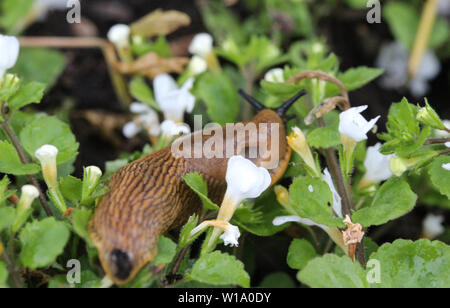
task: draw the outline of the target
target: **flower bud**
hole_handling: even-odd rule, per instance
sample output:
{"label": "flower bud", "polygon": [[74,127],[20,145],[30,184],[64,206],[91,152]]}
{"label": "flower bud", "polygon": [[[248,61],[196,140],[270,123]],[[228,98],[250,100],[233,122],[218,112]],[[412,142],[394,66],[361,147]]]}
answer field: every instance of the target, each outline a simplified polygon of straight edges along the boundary
{"label": "flower bud", "polygon": [[84,171],[82,187],[82,197],[81,201],[82,203],[86,203],[89,197],[95,189],[97,186],[99,182],[102,175],[102,171],[96,166],[90,166],[86,168],[85,167]]}
{"label": "flower bud", "polygon": [[52,145],[44,145],[36,150],[35,153],[36,158],[40,161],[44,178],[44,179],[49,187],[58,187],[57,178],[57,169],[56,158],[58,153],[58,149]]}
{"label": "flower bud", "polygon": [[213,38],[210,34],[206,33],[198,33],[200,34],[195,35],[188,49],[191,54],[196,55],[202,57],[206,57],[208,53],[212,52],[213,46]]}
{"label": "flower bud", "polygon": [[29,217],[32,211],[31,206],[34,200],[39,197],[39,191],[35,186],[31,185],[24,185],[21,190],[21,197],[17,206],[15,218],[12,228],[13,233],[17,232]]}
{"label": "flower bud", "polygon": [[277,201],[284,207],[289,207],[289,193],[287,189],[283,186],[279,185],[277,185],[274,187],[274,191],[276,195],[277,199]]}
{"label": "flower bud", "polygon": [[121,24],[117,24],[110,28],[110,29],[107,35],[109,41],[110,41],[118,48],[123,48],[128,47],[129,43],[129,40],[131,31],[129,26],[127,25]]}
{"label": "flower bud", "polygon": [[315,176],[320,176],[320,172],[317,169],[316,164],[309,146],[306,140],[306,138],[302,131],[298,127],[294,127],[291,134],[287,138],[289,146],[295,151],[299,154],[305,163],[313,172]]}
{"label": "flower bud", "polygon": [[418,113],[417,114],[416,119],[423,124],[428,125],[436,129],[442,130],[446,129],[442,121],[434,109],[429,105],[427,100],[425,100],[425,102],[426,106],[419,109]]}
{"label": "flower bud", "polygon": [[285,82],[284,73],[283,69],[279,68],[275,68],[270,70],[265,74],[264,79],[269,82],[276,83],[281,83]]}
{"label": "flower bud", "polygon": [[390,161],[390,169],[394,175],[399,176],[400,176],[408,169],[408,165],[406,163],[404,159],[397,157],[393,157]]}
{"label": "flower bud", "polygon": [[207,62],[201,57],[196,55],[191,58],[191,59],[188,66],[189,73],[193,76],[195,76],[201,74],[206,71],[207,71],[208,67],[208,66]]}

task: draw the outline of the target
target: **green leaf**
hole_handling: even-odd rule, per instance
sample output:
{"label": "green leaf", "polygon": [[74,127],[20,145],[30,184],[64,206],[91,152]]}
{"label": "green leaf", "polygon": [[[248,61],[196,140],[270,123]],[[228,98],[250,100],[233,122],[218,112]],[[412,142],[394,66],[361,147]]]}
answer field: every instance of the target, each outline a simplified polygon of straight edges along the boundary
{"label": "green leaf", "polygon": [[332,207],[332,194],[330,188],[325,182],[318,178],[314,178],[309,176],[301,177],[295,179],[289,190],[290,200],[290,204],[300,217],[311,219],[315,222],[329,226],[343,227],[342,219],[335,216]]}
{"label": "green leaf", "polygon": [[157,247],[158,245],[158,253],[154,260],[153,259],[153,264],[158,265],[164,264],[169,264],[173,259],[175,257],[177,245],[170,239],[166,237],[162,236],[160,236],[158,242]]}
{"label": "green leaf", "polygon": [[305,239],[294,239],[290,244],[288,253],[287,258],[287,263],[291,268],[299,270],[303,269],[308,263],[311,260],[318,256],[317,252],[311,243]]}
{"label": "green leaf", "polygon": [[404,46],[409,49],[412,47],[414,41],[419,19],[419,14],[416,10],[414,6],[406,3],[391,2],[383,5],[383,14],[387,21],[392,33],[396,39],[403,43]]}
{"label": "green leaf", "polygon": [[0,262],[0,288],[1,288],[5,287],[8,277],[8,271],[6,265],[6,264],[1,261]]}
{"label": "green leaf", "polygon": [[307,134],[307,138],[308,144],[312,147],[317,148],[321,148],[325,149],[337,146],[341,144],[341,139],[340,134],[337,127],[325,127],[323,128],[317,128],[312,130]]}
{"label": "green leaf", "polygon": [[9,178],[5,175],[0,182],[0,206],[3,205],[3,204],[8,197],[13,193],[11,190],[7,190],[10,183],[10,182]]}
{"label": "green leaf", "polygon": [[[232,219],[232,223],[237,225],[250,233],[260,236],[270,236],[275,234],[286,228],[289,225],[285,224],[280,226],[273,225],[273,221],[276,217],[285,215],[285,212],[282,206],[278,204],[275,193],[271,190],[268,190],[255,200],[255,203],[250,211],[244,208],[237,209]],[[253,217],[249,217],[249,215],[253,215]]]}
{"label": "green leaf", "polygon": [[1,13],[0,20],[0,27],[7,29],[10,33],[15,34],[16,29],[13,27],[15,26],[24,19],[31,10],[32,6],[33,6],[34,0],[3,0],[0,4],[0,9]]}
{"label": "green leaf", "polygon": [[35,221],[27,224],[20,233],[19,238],[22,245],[22,250],[20,255],[20,259],[23,265],[31,269],[41,268],[52,264],[63,251],[65,246],[69,239],[70,233],[65,223],[57,221],[52,217],[39,221]]}
{"label": "green leaf", "polygon": [[265,276],[263,280],[259,286],[261,288],[294,288],[296,287],[295,283],[292,279],[287,273],[283,272],[275,272]]}
{"label": "green leaf", "polygon": [[70,201],[73,205],[77,205],[79,202],[81,198],[82,186],[82,181],[79,179],[69,175],[60,180],[60,186],[61,192],[64,198]]}
{"label": "green leaf", "polygon": [[194,214],[195,215],[190,216],[187,223],[185,224],[181,230],[179,237],[178,243],[178,247],[177,247],[179,250],[183,248],[195,239],[190,239],[190,234],[193,229],[197,226],[199,218],[198,216]]}
{"label": "green leaf", "polygon": [[392,104],[389,110],[388,121],[386,125],[387,133],[377,135],[379,138],[386,141],[380,150],[382,154],[389,154],[396,153],[401,157],[409,157],[419,150],[431,133],[431,129],[428,125],[421,131],[419,123],[416,119],[416,116],[419,108],[409,103],[405,97],[401,102]]}
{"label": "green leaf", "polygon": [[60,164],[68,161],[76,157],[79,145],[76,141],[75,137],[71,131],[69,125],[59,120],[55,117],[46,116],[34,120],[27,125],[20,133],[20,139],[24,148],[30,155],[34,157],[34,154],[37,149],[46,144],[52,145],[58,148],[57,164]]}
{"label": "green leaf", "polygon": [[359,223],[365,227],[374,225],[377,226],[402,216],[411,211],[415,206],[417,198],[416,194],[411,190],[407,182],[400,178],[392,178],[384,183],[377,192],[373,201],[369,207],[363,208],[354,213],[352,217],[353,221]]}
{"label": "green leaf", "polygon": [[12,207],[7,206],[3,206],[1,207],[0,208],[0,232],[8,228],[14,223],[15,215],[15,209]]}
{"label": "green leaf", "polygon": [[200,198],[205,209],[210,210],[217,210],[220,208],[215,204],[208,198],[207,183],[204,179],[202,175],[197,172],[193,172],[195,173],[190,173],[183,176],[183,178],[185,182]]}
{"label": "green leaf", "polygon": [[244,269],[243,263],[235,258],[235,257],[215,250],[214,252],[202,255],[195,263],[190,274],[188,274],[188,278],[201,282],[214,285],[238,285],[247,289],[250,285],[250,277]]}
{"label": "green leaf", "polygon": [[45,84],[37,82],[31,82],[27,84],[22,86],[21,86],[17,92],[13,96],[8,99],[8,105],[12,110],[16,110],[29,104],[34,103],[40,103],[41,100],[44,94]]}
{"label": "green leaf", "polygon": [[203,100],[206,105],[208,115],[212,121],[224,125],[227,123],[233,123],[238,115],[239,111],[239,99],[237,95],[237,90],[235,86],[231,81],[227,75],[223,74],[206,73],[201,76],[196,85],[196,95],[199,99]]}
{"label": "green leaf", "polygon": [[93,213],[93,211],[85,208],[83,207],[79,207],[81,208],[75,208],[72,213],[72,220],[74,232],[82,238],[88,243],[92,246],[92,242],[89,235],[88,230],[88,224],[91,217]]}
{"label": "green leaf", "polygon": [[446,195],[450,200],[450,171],[443,168],[442,165],[450,163],[450,156],[446,155],[447,156],[440,156],[434,159],[428,171],[432,182],[435,187],[444,195]]}
{"label": "green leaf", "polygon": [[373,287],[388,288],[450,288],[450,276],[448,273],[450,266],[450,246],[438,241],[431,241],[423,239],[415,242],[401,239],[392,243],[388,243],[381,246],[376,253],[372,254],[371,259],[380,261],[381,279],[381,283],[372,285]]}
{"label": "green leaf", "polygon": [[65,66],[65,57],[63,53],[54,49],[32,48],[22,48],[20,52],[18,60],[11,72],[16,74],[22,78],[24,82],[31,82],[33,81],[42,83],[46,85],[47,89],[53,86],[57,79],[63,71]]}
{"label": "green leaf", "polygon": [[130,82],[129,86],[131,95],[140,102],[144,103],[157,110],[160,110],[159,106],[154,99],[153,93],[151,89],[147,84],[144,78],[139,76],[135,77],[133,77],[133,78]]}
{"label": "green leaf", "polygon": [[[372,81],[378,77],[383,73],[383,69],[372,68],[361,66],[360,67],[352,68],[342,73],[337,74],[337,78],[343,83],[345,88],[348,92],[356,90],[364,86]],[[333,83],[327,83],[326,97],[334,96],[340,93],[338,87]]]}
{"label": "green leaf", "polygon": [[0,172],[3,173],[18,175],[23,175],[34,174],[40,171],[40,167],[35,164],[23,164],[20,160],[19,156],[15,148],[11,144],[6,141],[0,141]]}
{"label": "green leaf", "polygon": [[345,256],[338,257],[338,256],[331,254],[327,254],[321,257],[316,258],[309,262],[304,269],[299,272],[297,278],[303,283],[313,288],[366,288],[368,285],[366,279],[366,275],[360,264],[357,262],[353,262],[349,257]]}
{"label": "green leaf", "polygon": [[279,97],[284,98],[291,97],[298,93],[303,87],[301,84],[295,84],[279,83],[269,82],[265,80],[261,80],[261,87],[265,90],[270,94]]}

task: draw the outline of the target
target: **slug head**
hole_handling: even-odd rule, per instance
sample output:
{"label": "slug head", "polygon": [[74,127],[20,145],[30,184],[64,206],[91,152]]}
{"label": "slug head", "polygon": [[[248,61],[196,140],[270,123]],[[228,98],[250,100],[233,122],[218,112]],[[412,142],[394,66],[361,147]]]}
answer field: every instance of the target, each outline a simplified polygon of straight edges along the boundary
{"label": "slug head", "polygon": [[[245,144],[238,146],[242,149],[240,154],[251,160],[257,165],[267,168],[272,178],[272,185],[276,183],[282,176],[287,168],[290,158],[291,150],[287,143],[286,139],[287,135],[286,130],[285,123],[296,116],[286,114],[289,109],[298,99],[306,94],[306,91],[301,91],[293,97],[286,101],[279,107],[275,109],[270,109],[266,108],[254,98],[247,94],[240,89],[239,92],[258,112],[252,120],[252,122],[259,126],[260,124],[265,123],[269,125],[267,130],[259,129],[259,138],[248,138]],[[248,151],[253,147],[257,147],[264,150],[255,160],[247,156]],[[261,144],[261,140],[265,140],[266,144]],[[271,129],[275,127],[277,129]]]}

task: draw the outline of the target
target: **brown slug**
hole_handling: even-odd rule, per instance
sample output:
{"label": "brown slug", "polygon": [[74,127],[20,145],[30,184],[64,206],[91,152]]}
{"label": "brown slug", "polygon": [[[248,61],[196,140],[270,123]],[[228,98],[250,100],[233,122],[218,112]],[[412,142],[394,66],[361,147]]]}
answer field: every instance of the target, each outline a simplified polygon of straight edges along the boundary
{"label": "brown slug", "polygon": [[[201,201],[195,192],[190,189],[183,179],[183,175],[193,172],[199,172],[207,181],[209,196],[213,202],[220,205],[226,189],[225,177],[228,159],[225,154],[222,158],[192,158],[176,157],[172,154],[171,147],[167,147],[146,156],[127,165],[114,174],[109,183],[110,190],[100,201],[89,224],[89,234],[99,252],[99,259],[107,275],[114,283],[121,285],[131,280],[145,264],[153,260],[157,253],[157,243],[159,236],[174,228],[181,226],[193,214],[201,209]],[[289,107],[306,92],[301,92],[286,102],[276,110],[266,109],[253,98],[241,91],[241,95],[259,111],[251,121],[256,124],[265,123],[269,126],[276,124],[279,139],[278,146],[279,159],[276,166],[269,170],[272,179],[271,186],[279,180],[287,168],[290,158],[291,151],[286,141],[285,114]],[[230,136],[231,140],[224,140],[224,152],[228,153],[226,147],[232,145],[234,153],[245,156],[251,147],[258,146],[258,140],[252,140],[251,136],[245,136],[244,140],[237,138],[236,132]],[[262,165],[268,156],[263,155],[251,160],[257,165]],[[267,140],[271,139],[271,129],[265,131]],[[202,135],[203,143],[214,136]],[[187,136],[192,141],[192,136],[203,131],[199,131]],[[268,151],[270,156],[271,150],[269,146]]]}

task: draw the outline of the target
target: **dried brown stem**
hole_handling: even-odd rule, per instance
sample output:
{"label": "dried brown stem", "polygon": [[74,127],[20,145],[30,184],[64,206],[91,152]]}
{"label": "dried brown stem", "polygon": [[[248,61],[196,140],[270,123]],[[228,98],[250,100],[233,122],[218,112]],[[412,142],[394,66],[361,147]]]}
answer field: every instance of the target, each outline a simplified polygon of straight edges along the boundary
{"label": "dried brown stem", "polygon": [[344,85],[340,80],[335,77],[324,72],[319,70],[311,70],[309,71],[305,71],[298,74],[292,76],[288,79],[287,83],[295,84],[306,78],[309,79],[317,79],[334,83],[337,85],[341,93],[341,96],[346,100],[339,103],[342,110],[350,109],[350,105],[348,93]]}

